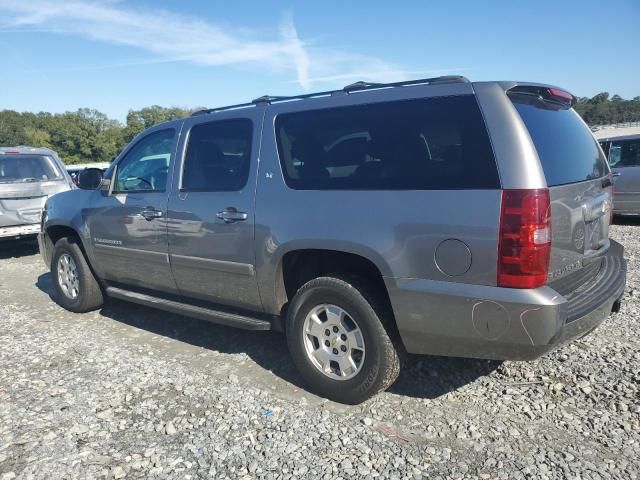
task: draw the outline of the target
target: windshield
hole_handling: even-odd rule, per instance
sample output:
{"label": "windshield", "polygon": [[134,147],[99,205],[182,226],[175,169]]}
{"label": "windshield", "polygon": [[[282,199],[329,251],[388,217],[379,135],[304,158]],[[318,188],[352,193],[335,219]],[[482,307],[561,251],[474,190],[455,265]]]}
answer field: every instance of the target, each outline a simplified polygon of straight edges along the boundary
{"label": "windshield", "polygon": [[0,155],[0,183],[35,182],[58,180],[63,178],[61,172],[51,157],[38,155]]}
{"label": "windshield", "polygon": [[587,127],[575,111],[571,109],[555,107],[547,103],[539,102],[529,96],[510,96],[515,106],[526,126],[532,138],[542,165],[548,186],[554,186],[579,182],[599,178],[607,174],[608,170],[604,156],[596,141]]}

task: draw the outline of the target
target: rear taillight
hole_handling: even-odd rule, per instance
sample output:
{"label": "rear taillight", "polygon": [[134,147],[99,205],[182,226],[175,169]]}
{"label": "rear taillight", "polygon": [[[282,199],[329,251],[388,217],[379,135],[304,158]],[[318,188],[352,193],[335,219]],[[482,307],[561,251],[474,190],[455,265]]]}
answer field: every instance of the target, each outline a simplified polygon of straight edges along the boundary
{"label": "rear taillight", "polygon": [[503,190],[502,195],[498,255],[498,286],[516,288],[535,288],[545,285],[547,281],[551,248],[551,233],[550,202],[549,189],[515,190]]}

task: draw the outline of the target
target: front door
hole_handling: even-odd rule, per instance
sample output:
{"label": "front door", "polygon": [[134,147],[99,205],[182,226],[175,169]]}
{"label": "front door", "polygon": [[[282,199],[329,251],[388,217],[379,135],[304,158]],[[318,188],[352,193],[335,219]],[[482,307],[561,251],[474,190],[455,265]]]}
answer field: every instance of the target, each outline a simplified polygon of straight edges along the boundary
{"label": "front door", "polygon": [[229,114],[217,113],[214,122],[209,116],[193,117],[185,122],[183,140],[178,150],[184,154],[181,166],[177,168],[172,192],[169,198],[168,223],[170,261],[178,289],[184,295],[212,302],[254,310],[262,310],[256,279],[254,247],[254,201],[258,151],[262,118],[261,111],[247,113],[243,118],[227,118]]}
{"label": "front door", "polygon": [[99,274],[107,280],[117,283],[171,292],[176,290],[168,260],[167,223],[168,173],[178,134],[174,128],[155,129],[147,134],[130,147],[118,161],[112,179],[111,191],[97,192],[87,221]]}

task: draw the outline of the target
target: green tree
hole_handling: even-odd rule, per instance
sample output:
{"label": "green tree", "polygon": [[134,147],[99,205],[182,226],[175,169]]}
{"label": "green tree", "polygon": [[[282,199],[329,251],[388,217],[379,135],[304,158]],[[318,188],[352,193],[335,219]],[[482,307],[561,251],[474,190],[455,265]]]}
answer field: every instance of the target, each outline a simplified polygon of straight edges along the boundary
{"label": "green tree", "polygon": [[51,136],[48,131],[41,128],[36,127],[32,126],[26,126],[24,129],[24,133],[26,140],[26,144],[31,146],[51,148]]}
{"label": "green tree", "polygon": [[600,125],[640,121],[640,97],[636,97],[631,100],[626,100],[618,95],[614,95],[610,98],[608,92],[602,92],[589,99],[583,97],[578,99],[575,109],[584,119],[589,125]]}
{"label": "green tree", "polygon": [[177,107],[167,108],[155,105],[154,106],[146,107],[140,110],[130,110],[126,119],[126,126],[124,130],[124,138],[127,143],[133,139],[138,134],[148,128],[159,123],[189,116],[194,111]]}

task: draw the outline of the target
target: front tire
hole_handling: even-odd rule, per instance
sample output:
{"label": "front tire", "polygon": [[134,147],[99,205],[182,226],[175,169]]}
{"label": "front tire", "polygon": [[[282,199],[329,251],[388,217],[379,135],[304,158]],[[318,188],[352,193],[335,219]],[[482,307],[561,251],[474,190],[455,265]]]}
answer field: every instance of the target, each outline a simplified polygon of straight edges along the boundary
{"label": "front tire", "polygon": [[56,242],[52,257],[51,272],[53,276],[53,281],[57,294],[55,301],[64,308],[72,312],[83,313],[100,308],[104,301],[103,294],[99,284],[90,268],[82,250],[74,238],[62,238]]}
{"label": "front tire", "polygon": [[400,371],[400,360],[397,349],[392,340],[391,313],[373,289],[361,279],[336,276],[326,276],[311,280],[300,288],[292,300],[287,313],[287,342],[294,364],[312,390],[322,396],[341,403],[358,404],[386,389],[396,380]]}

